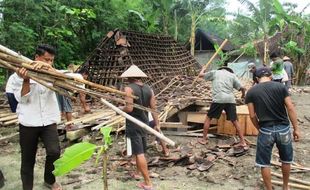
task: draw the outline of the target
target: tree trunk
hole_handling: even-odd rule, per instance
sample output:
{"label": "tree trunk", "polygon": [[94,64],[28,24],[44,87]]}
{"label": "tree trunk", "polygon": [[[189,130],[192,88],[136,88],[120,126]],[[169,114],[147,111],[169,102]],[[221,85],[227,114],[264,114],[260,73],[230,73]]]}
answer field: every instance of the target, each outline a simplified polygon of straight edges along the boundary
{"label": "tree trunk", "polygon": [[168,17],[165,15],[163,15],[163,28],[164,26],[163,30],[164,28],[164,33],[165,35],[169,35],[168,30]]}
{"label": "tree trunk", "polygon": [[264,55],[263,64],[266,65],[270,65],[268,59],[269,61],[269,48],[268,37],[265,33],[264,38]]}
{"label": "tree trunk", "polygon": [[195,50],[195,39],[196,23],[196,15],[191,15],[192,22],[191,25],[191,35],[190,39],[191,49],[190,51],[192,56],[194,56]]}
{"label": "tree trunk", "polygon": [[175,33],[174,38],[176,42],[178,39],[178,26],[177,17],[177,13],[175,9],[174,11],[174,15],[175,29]]}

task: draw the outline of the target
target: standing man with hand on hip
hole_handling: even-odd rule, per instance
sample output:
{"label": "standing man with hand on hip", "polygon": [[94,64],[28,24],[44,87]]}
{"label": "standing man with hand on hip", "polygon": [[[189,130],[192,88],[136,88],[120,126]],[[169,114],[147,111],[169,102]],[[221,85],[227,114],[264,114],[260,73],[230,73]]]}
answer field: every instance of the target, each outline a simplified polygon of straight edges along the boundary
{"label": "standing man with hand on hip", "polygon": [[245,88],[241,86],[241,84],[236,75],[234,74],[232,69],[228,67],[222,67],[217,70],[215,70],[205,73],[205,68],[202,69],[199,75],[199,77],[203,78],[207,81],[212,81],[212,103],[205,120],[203,134],[203,138],[198,140],[202,144],[207,144],[207,137],[209,126],[210,128],[211,119],[214,118],[218,119],[221,115],[223,110],[225,110],[227,116],[227,120],[229,120],[232,122],[236,129],[240,139],[238,146],[244,147],[244,150],[248,148],[243,135],[240,128],[240,124],[238,121],[236,110],[236,103],[234,94],[233,89],[237,90],[242,91],[242,98],[244,98],[245,92]]}
{"label": "standing man with hand on hip", "polygon": [[[23,80],[22,85],[18,88],[14,88],[14,95],[18,102],[17,114],[18,116],[20,137],[21,155],[21,175],[23,190],[33,190],[33,178],[34,168],[39,137],[43,142],[46,152],[46,158],[44,176],[44,184],[52,190],[62,190],[61,186],[56,182],[55,177],[52,173],[54,169],[53,162],[59,158],[60,154],[60,148],[56,123],[60,122],[60,113],[55,93],[49,89],[39,84],[27,77],[27,71],[24,67],[17,71],[17,73]],[[54,48],[48,45],[39,45],[36,50],[35,61],[41,61],[34,64],[34,68],[43,67],[41,66],[48,67],[48,70],[54,70],[52,67],[55,54]]]}
{"label": "standing man with hand on hip", "polygon": [[300,140],[300,132],[297,123],[297,117],[295,109],[288,91],[284,85],[280,83],[272,81],[272,71],[268,68],[265,67],[257,69],[256,73],[259,83],[251,88],[246,95],[246,102],[248,106],[250,117],[255,127],[259,130],[259,134],[257,140],[256,165],[261,168],[261,173],[267,190],[272,190],[271,175],[270,164],[273,147],[275,143],[279,151],[280,159],[282,163],[283,185],[283,190],[288,190],[289,188],[288,184],[291,166],[293,159],[293,152],[291,132],[289,118],[293,126],[293,136],[295,141]]}

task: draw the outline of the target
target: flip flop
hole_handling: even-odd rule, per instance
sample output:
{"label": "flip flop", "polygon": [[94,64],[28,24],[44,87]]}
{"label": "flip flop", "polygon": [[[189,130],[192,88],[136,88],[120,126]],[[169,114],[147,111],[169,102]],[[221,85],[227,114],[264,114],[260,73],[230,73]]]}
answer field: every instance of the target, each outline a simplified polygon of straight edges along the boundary
{"label": "flip flop", "polygon": [[141,182],[137,184],[137,188],[138,187],[144,190],[155,190],[155,188],[151,186],[146,186],[144,182]]}
{"label": "flip flop", "polygon": [[245,150],[249,150],[249,146],[247,145],[243,145],[239,143],[237,144],[236,144],[232,147],[237,147],[235,148],[240,147],[241,147]]}

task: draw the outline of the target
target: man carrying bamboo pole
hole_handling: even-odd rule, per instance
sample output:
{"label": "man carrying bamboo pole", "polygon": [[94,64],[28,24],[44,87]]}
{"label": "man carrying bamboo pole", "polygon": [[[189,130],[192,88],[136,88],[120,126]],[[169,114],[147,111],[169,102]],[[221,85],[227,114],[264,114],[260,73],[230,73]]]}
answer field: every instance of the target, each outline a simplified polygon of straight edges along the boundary
{"label": "man carrying bamboo pole", "polygon": [[[151,88],[143,83],[140,79],[148,76],[135,65],[133,65],[123,73],[120,77],[127,78],[129,83],[125,88],[125,91],[127,95],[125,98],[127,103],[123,109],[124,111],[133,117],[147,124],[149,121],[148,116],[148,112],[133,107],[132,103],[138,104],[156,110],[156,103],[154,94]],[[145,190],[153,190],[148,170],[147,162],[145,156],[147,146],[146,145],[147,140],[146,137],[147,135],[144,129],[139,127],[134,123],[127,119],[126,120],[126,125],[127,147],[131,145],[131,149],[127,149],[127,154],[131,156],[130,151],[135,158],[136,159],[137,171],[141,173],[144,178],[144,182],[138,184],[138,187]],[[159,114],[153,113],[152,114],[155,124],[155,130],[160,131],[158,115]],[[134,95],[138,97],[137,99],[130,98],[130,95]]]}
{"label": "man carrying bamboo pole", "polygon": [[236,110],[236,104],[233,88],[242,92],[242,99],[245,95],[245,88],[241,86],[241,84],[236,75],[234,74],[232,69],[228,67],[222,67],[217,70],[215,70],[205,73],[206,68],[205,67],[199,72],[199,77],[203,78],[207,81],[212,81],[212,99],[213,99],[212,103],[205,120],[203,134],[203,138],[198,140],[201,144],[205,144],[208,142],[207,139],[208,130],[210,126],[211,121],[212,117],[218,119],[221,115],[223,110],[225,110],[227,116],[227,120],[231,121],[235,127],[241,142],[235,146],[240,146],[244,148],[244,149],[248,149],[247,145],[245,141],[244,136],[241,130],[239,121],[238,120]]}
{"label": "man carrying bamboo pole", "polygon": [[[21,175],[23,190],[33,190],[33,175],[37,149],[39,138],[42,140],[46,150],[46,157],[44,177],[44,184],[52,190],[62,190],[61,186],[56,182],[55,177],[52,173],[54,169],[53,162],[59,158],[60,154],[60,149],[56,122],[60,122],[60,114],[55,93],[49,89],[41,85],[30,79],[27,75],[27,71],[24,67],[17,70],[17,74],[23,79],[22,85],[18,88],[14,88],[14,95],[18,102],[17,114],[20,125],[19,125],[21,153]],[[47,66],[51,69],[54,60],[55,52],[54,48],[48,45],[39,45],[36,50],[35,61],[40,61],[33,66],[36,68],[43,66],[41,65]],[[41,62],[47,63],[45,65]]]}
{"label": "man carrying bamboo pole", "polygon": [[282,164],[283,186],[283,190],[288,190],[290,186],[288,186],[291,164],[293,161],[293,152],[291,132],[289,118],[293,126],[293,136],[295,141],[300,140],[300,132],[298,126],[297,117],[295,109],[286,87],[280,83],[272,81],[272,71],[268,68],[265,67],[257,69],[256,74],[258,78],[259,84],[256,85],[249,90],[246,96],[246,102],[248,106],[250,117],[252,122],[259,131],[259,134],[257,140],[256,165],[261,168],[261,173],[265,186],[267,190],[272,190],[270,163],[271,159],[272,151],[274,144],[277,146]]}

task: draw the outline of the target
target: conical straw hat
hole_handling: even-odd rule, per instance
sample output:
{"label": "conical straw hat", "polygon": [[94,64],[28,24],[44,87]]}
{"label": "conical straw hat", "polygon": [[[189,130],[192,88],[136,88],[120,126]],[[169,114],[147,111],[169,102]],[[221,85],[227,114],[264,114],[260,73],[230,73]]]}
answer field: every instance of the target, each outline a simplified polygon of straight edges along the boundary
{"label": "conical straw hat", "polygon": [[285,60],[289,60],[291,59],[287,56],[284,56],[283,58],[284,62]]}
{"label": "conical straw hat", "polygon": [[144,72],[135,65],[133,65],[129,67],[126,71],[122,73],[121,77],[123,78],[127,78],[134,77],[140,78],[144,77],[142,78],[148,77]]}

